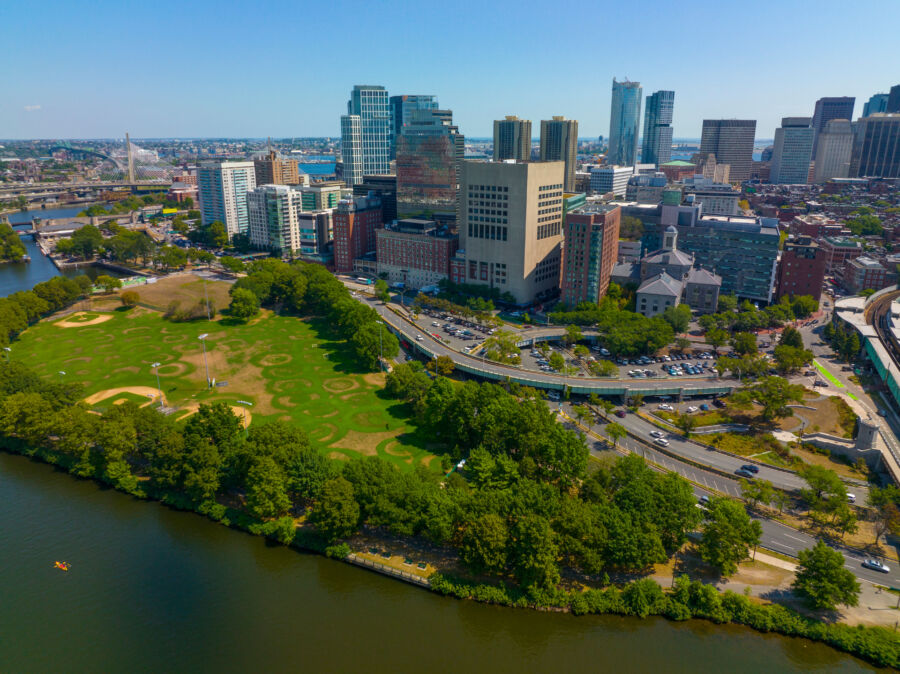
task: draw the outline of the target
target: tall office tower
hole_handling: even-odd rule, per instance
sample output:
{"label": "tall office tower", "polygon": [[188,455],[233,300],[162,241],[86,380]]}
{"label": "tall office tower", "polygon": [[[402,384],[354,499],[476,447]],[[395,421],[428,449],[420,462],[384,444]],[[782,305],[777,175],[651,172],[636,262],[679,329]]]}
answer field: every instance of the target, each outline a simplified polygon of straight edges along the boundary
{"label": "tall office tower", "polygon": [[577,149],[578,124],[577,120],[567,120],[561,116],[553,116],[552,120],[542,120],[540,135],[540,161],[565,161],[565,169],[564,188],[566,192],[573,192],[575,188],[575,173]]}
{"label": "tall office tower", "polygon": [[607,163],[611,165],[632,166],[636,163],[642,98],[642,89],[639,82],[617,82],[614,77],[612,87],[611,114],[609,140],[609,148],[606,159]]}
{"label": "tall office tower", "polygon": [[889,99],[889,94],[885,93],[876,93],[865,103],[863,108],[862,117],[866,117],[876,113],[885,112],[887,108],[887,104]]}
{"label": "tall office tower", "polygon": [[896,178],[900,177],[900,114],[879,113],[860,119],[857,123],[853,149],[851,156],[850,177],[869,177]]}
{"label": "tall office tower", "polygon": [[748,120],[721,119],[721,120],[703,120],[700,153],[714,153],[718,164],[730,164],[729,179],[736,182],[749,179],[753,158],[753,148],[755,136],[756,120]]}
{"label": "tall office tower", "polygon": [[352,272],[354,260],[376,250],[376,229],[383,224],[380,199],[374,195],[363,197],[355,197],[342,200],[333,215],[334,257],[335,271],[339,273]]}
{"label": "tall office tower", "polygon": [[814,130],[813,157],[817,149],[817,136],[824,131],[825,126],[827,122],[833,119],[843,119],[852,120],[855,103],[855,97],[824,97],[816,101],[814,112],[811,125]]}
{"label": "tall office tower", "polygon": [[891,87],[885,109],[885,113],[900,113],[900,84]]}
{"label": "tall office tower", "polygon": [[519,161],[528,161],[531,157],[531,142],[532,134],[531,121],[512,116],[506,116],[504,120],[494,120],[494,127],[493,160],[497,161],[511,159]]}
{"label": "tall office tower", "polygon": [[654,164],[659,165],[667,163],[671,159],[673,110],[675,92],[663,90],[648,96],[644,116],[644,126],[642,146],[642,162],[646,164]]}
{"label": "tall office tower", "polygon": [[418,110],[413,113],[397,139],[396,169],[397,175],[397,214],[399,218],[426,218],[447,224],[455,224],[460,166],[464,155],[464,138],[456,126],[452,125],[452,112],[448,110]]}
{"label": "tall office tower", "polygon": [[775,130],[774,148],[770,172],[770,182],[774,184],[807,184],[815,134],[815,130],[810,126],[811,118],[807,117],[786,117],[782,119],[782,125]]}
{"label": "tall office tower", "polygon": [[372,192],[381,199],[383,219],[385,223],[390,223],[397,219],[397,176],[392,174],[386,175],[364,175],[363,182],[353,186],[353,196],[358,197],[367,196]]}
{"label": "tall office tower", "polygon": [[247,202],[250,240],[254,247],[283,255],[292,253],[300,248],[300,234],[298,224],[298,216],[302,209],[302,195],[299,190],[287,185],[266,184],[247,191]]}
{"label": "tall office tower", "polygon": [[605,205],[591,203],[566,213],[564,228],[563,264],[561,284],[561,301],[573,308],[583,302],[597,303],[604,297],[608,288],[611,272],[617,260],[621,209],[618,205]]}
{"label": "tall office tower", "polygon": [[853,142],[853,133],[851,121],[835,119],[828,122],[819,137],[814,166],[814,183],[823,183],[832,178],[848,178]]}
{"label": "tall office tower", "polygon": [[391,158],[396,158],[396,144],[404,126],[410,123],[413,112],[417,110],[434,110],[438,108],[438,103],[434,95],[400,95],[390,97],[391,121],[392,126],[391,145]]}
{"label": "tall office tower", "polygon": [[246,162],[206,162],[201,164],[198,170],[198,194],[203,225],[207,225],[215,221],[221,221],[225,226],[229,239],[235,234],[246,233],[249,227],[247,204],[247,192],[256,187],[255,176],[255,167],[252,161]]}
{"label": "tall office tower", "polygon": [[343,177],[349,187],[361,182],[364,174],[384,174],[389,172],[390,164],[391,121],[388,92],[381,86],[355,85],[351,93],[347,114],[341,117]]}
{"label": "tall office tower", "polygon": [[457,278],[462,282],[489,286],[511,294],[516,303],[523,305],[553,297],[558,292],[562,235],[564,162],[483,162],[465,161],[461,172],[459,221],[460,249],[465,251],[462,273]]}
{"label": "tall office tower", "polygon": [[[301,179],[297,161],[281,158],[275,150],[270,150],[266,158],[254,160],[256,185],[278,184],[291,185],[301,184]],[[302,174],[307,182],[308,174]]]}

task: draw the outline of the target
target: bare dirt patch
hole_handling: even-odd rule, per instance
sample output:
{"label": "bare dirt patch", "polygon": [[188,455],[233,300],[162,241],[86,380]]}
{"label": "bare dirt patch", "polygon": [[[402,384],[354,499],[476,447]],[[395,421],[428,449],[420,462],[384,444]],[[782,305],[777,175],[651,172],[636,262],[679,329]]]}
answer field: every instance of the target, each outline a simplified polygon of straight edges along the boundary
{"label": "bare dirt patch", "polygon": [[367,456],[373,456],[377,454],[376,448],[381,442],[397,436],[400,431],[398,430],[382,432],[364,433],[354,430],[348,430],[344,436],[330,445],[329,447],[350,449]]}
{"label": "bare dirt patch", "polygon": [[260,365],[266,367],[283,365],[289,363],[293,358],[288,354],[275,353],[277,354],[269,354],[263,357],[259,362]]}
{"label": "bare dirt patch", "polygon": [[[252,422],[252,415],[246,407],[237,405],[229,405],[229,407],[233,413],[239,420],[243,428],[247,428]],[[180,416],[178,418],[179,421],[184,419],[198,412],[199,408],[199,403],[194,403],[179,411]]]}
{"label": "bare dirt patch", "polygon": [[113,314],[102,314],[88,320],[86,312],[75,312],[66,318],[54,323],[57,327],[66,328],[76,328],[100,324],[112,319]]}
{"label": "bare dirt patch", "polygon": [[349,461],[350,459],[345,453],[339,452],[334,451],[329,453],[325,456],[330,459],[340,460],[345,461]]}
{"label": "bare dirt patch", "polygon": [[370,373],[363,375],[363,379],[370,385],[375,386],[379,388],[383,387],[385,383],[385,375],[382,373]]}
{"label": "bare dirt patch", "polygon": [[323,388],[332,393],[341,393],[353,390],[359,387],[359,383],[350,378],[334,378],[323,381],[322,384]]}
{"label": "bare dirt patch", "polygon": [[231,284],[218,281],[209,281],[205,282],[199,277],[189,274],[162,278],[154,283],[128,289],[137,291],[143,303],[148,304],[160,311],[165,311],[171,301],[178,301],[183,309],[193,306],[200,302],[207,294],[214,305],[219,308],[226,307],[230,300],[228,293]]}

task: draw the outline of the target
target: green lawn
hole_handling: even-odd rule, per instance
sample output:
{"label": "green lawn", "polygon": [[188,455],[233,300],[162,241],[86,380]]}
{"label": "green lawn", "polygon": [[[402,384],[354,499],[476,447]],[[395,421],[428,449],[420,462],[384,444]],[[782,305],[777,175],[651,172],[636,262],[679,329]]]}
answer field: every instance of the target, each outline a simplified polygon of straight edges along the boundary
{"label": "green lawn", "polygon": [[[382,396],[383,377],[376,373],[363,373],[356,367],[344,342],[329,340],[326,326],[292,317],[267,314],[246,324],[229,324],[225,321],[186,323],[170,323],[154,312],[139,308],[130,312],[114,311],[110,320],[92,326],[64,328],[46,320],[28,329],[13,346],[12,356],[47,377],[63,377],[83,383],[88,396],[117,388],[144,387],[116,393],[90,405],[99,412],[120,400],[149,401],[158,384],[151,364],[158,361],[161,386],[168,404],[180,408],[175,414],[181,419],[201,402],[224,401],[241,411],[237,401],[251,401],[252,422],[278,419],[293,422],[306,430],[314,446],[333,459],[344,459],[359,455],[377,455],[408,470],[420,464],[438,472],[441,461],[430,452],[428,440],[409,422],[406,407]],[[205,369],[199,336],[205,332],[210,377],[228,385],[207,391]]]}

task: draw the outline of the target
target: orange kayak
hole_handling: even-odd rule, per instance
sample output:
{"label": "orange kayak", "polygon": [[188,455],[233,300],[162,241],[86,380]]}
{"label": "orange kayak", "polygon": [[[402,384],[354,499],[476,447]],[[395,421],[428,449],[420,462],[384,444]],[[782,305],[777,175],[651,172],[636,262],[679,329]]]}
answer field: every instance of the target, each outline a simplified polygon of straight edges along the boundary
{"label": "orange kayak", "polygon": [[70,570],[70,564],[67,562],[63,562],[57,561],[54,563],[54,567],[61,570],[66,571]]}

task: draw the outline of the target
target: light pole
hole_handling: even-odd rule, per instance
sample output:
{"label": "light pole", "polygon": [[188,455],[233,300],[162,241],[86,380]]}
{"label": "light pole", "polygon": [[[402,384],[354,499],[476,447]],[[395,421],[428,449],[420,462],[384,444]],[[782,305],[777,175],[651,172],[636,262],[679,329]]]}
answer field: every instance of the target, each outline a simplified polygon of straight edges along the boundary
{"label": "light pole", "polygon": [[6,361],[9,362],[10,360],[11,348],[9,347],[3,347],[3,351],[5,352]]}
{"label": "light pole", "polygon": [[380,371],[385,369],[384,363],[383,348],[383,334],[382,332],[384,324],[383,321],[377,321],[379,328],[380,355]]}
{"label": "light pole", "polygon": [[204,333],[198,336],[198,338],[202,343],[204,362],[205,366],[207,383],[207,387],[210,389],[211,383],[208,364],[205,347],[205,341],[208,336],[208,333]]}
{"label": "light pole", "polygon": [[206,276],[203,277],[204,283],[204,288],[206,308],[208,321],[211,320],[207,286],[207,280]]}
{"label": "light pole", "polygon": [[155,362],[150,365],[155,371],[156,376],[157,380],[157,385],[159,396],[159,407],[163,407],[163,398],[161,390],[160,381],[158,371],[159,366],[160,368],[160,362]]}
{"label": "light pole", "polygon": [[244,424],[243,422],[245,433],[245,438],[248,437],[248,428],[249,424],[247,421],[247,410],[246,408],[253,405],[253,403],[248,401],[241,400],[237,400],[236,403],[242,406]]}

